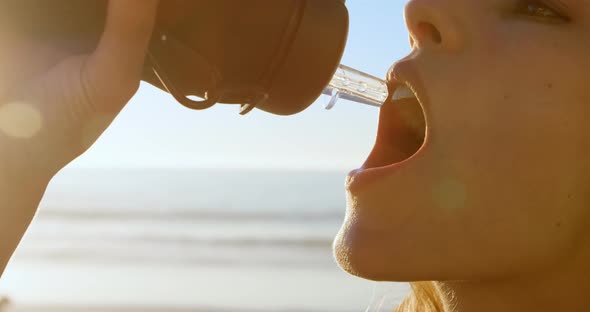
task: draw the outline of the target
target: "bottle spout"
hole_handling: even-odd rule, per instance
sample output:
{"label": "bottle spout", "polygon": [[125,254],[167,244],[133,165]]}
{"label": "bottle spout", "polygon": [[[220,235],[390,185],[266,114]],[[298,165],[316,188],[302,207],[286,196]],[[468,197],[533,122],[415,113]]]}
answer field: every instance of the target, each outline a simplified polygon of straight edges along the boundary
{"label": "bottle spout", "polygon": [[344,65],[340,65],[328,86],[324,91],[323,94],[330,96],[330,100],[325,107],[327,110],[332,109],[339,100],[347,100],[358,103],[377,107],[381,107],[388,98],[388,90],[386,82],[383,80],[360,71]]}

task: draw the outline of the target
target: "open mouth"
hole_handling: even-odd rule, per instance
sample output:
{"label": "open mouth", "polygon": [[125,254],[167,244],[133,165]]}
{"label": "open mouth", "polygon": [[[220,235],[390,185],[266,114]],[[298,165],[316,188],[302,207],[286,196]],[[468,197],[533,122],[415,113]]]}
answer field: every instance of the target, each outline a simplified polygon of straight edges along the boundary
{"label": "open mouth", "polygon": [[417,94],[409,84],[405,83],[397,83],[393,88],[393,95],[384,105],[380,114],[378,131],[375,146],[361,169],[366,169],[382,167],[401,163],[407,161],[418,153],[425,144],[426,134],[426,118],[421,104]]}

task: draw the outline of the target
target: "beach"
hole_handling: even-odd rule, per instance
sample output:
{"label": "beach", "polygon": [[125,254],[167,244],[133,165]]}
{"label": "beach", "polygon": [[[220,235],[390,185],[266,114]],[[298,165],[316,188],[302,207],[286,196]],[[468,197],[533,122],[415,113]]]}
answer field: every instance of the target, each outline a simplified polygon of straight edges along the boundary
{"label": "beach", "polygon": [[[149,306],[143,307],[138,306],[132,307],[122,307],[110,306],[112,307],[105,306],[101,307],[99,306],[95,307],[73,306],[57,306],[27,306],[8,308],[0,312],[232,312],[237,310],[231,309],[225,309],[201,307],[189,308],[175,308],[167,306],[165,307],[153,307]],[[245,312],[308,312],[305,310],[270,310],[266,311],[258,310],[238,310]],[[332,312],[342,312],[341,310],[335,311]]]}
{"label": "beach", "polygon": [[38,214],[0,282],[0,295],[9,296],[14,303],[7,311],[35,312],[40,311],[110,311],[170,311],[301,312],[364,311],[375,301],[374,294],[387,287],[390,305],[401,300],[408,293],[408,285],[399,283],[377,283],[350,276],[338,267],[332,255],[331,243],[344,217],[345,204],[342,186],[345,172],[246,171],[186,170],[141,170],[87,169],[67,171],[52,181]]}

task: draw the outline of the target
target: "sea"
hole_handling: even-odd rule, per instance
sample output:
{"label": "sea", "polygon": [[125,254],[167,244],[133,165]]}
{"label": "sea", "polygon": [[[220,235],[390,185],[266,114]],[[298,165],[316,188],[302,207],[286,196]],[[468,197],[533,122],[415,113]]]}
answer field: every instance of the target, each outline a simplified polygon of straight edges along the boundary
{"label": "sea", "polygon": [[326,312],[391,311],[407,294],[410,288],[404,283],[379,283],[351,276],[339,268],[332,254],[332,243],[345,215],[344,171],[233,169],[129,168],[67,168],[58,174],[49,185],[36,216],[0,282],[0,296],[8,296],[14,305],[39,306],[159,308],[163,310],[180,309],[199,311],[293,311]]}

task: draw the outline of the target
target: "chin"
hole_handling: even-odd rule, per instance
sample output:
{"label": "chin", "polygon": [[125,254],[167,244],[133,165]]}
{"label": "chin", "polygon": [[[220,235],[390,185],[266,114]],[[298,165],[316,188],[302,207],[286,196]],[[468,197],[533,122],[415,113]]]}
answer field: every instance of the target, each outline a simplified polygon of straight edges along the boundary
{"label": "chin", "polygon": [[457,267],[454,261],[444,261],[445,255],[440,253],[438,248],[429,249],[419,242],[417,238],[407,239],[413,236],[406,232],[406,229],[388,230],[378,230],[373,226],[363,223],[358,216],[348,214],[333,243],[333,255],[340,268],[350,274],[364,279],[381,282],[405,282],[443,280],[452,280],[461,276],[456,271]]}
{"label": "chin", "polygon": [[413,280],[417,277],[412,273],[412,268],[408,266],[402,254],[395,255],[391,251],[391,246],[386,246],[388,242],[384,240],[381,234],[367,229],[364,229],[355,222],[353,218],[347,218],[341,228],[334,241],[333,248],[333,254],[340,268],[352,275],[365,279],[375,281],[407,282]]}

